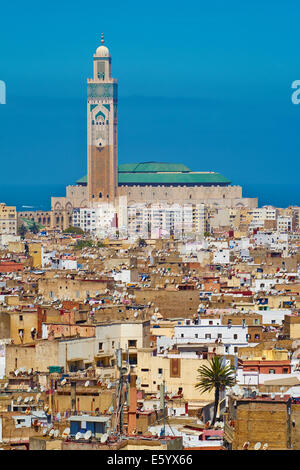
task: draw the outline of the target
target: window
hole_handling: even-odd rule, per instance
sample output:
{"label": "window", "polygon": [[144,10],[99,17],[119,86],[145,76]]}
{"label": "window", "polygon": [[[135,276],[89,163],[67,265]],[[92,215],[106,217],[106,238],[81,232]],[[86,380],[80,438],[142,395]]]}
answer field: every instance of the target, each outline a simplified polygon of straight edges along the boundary
{"label": "window", "polygon": [[213,325],[213,321],[211,319],[209,322],[209,325]]}
{"label": "window", "polygon": [[163,373],[163,369],[162,368],[158,368],[158,374],[162,374]]}
{"label": "window", "polygon": [[198,334],[195,334],[195,338],[198,338]]}
{"label": "window", "polygon": [[259,334],[255,334],[254,338],[255,336],[255,339],[260,339],[260,335]]}
{"label": "window", "polygon": [[273,369],[269,369],[269,374],[275,374],[275,370]]}
{"label": "window", "polygon": [[141,371],[143,372],[147,372],[150,370],[146,368],[142,368]]}
{"label": "window", "polygon": [[129,349],[131,347],[136,348],[137,346],[137,340],[128,340],[128,345]]}
{"label": "window", "polygon": [[237,353],[238,351],[238,347],[234,347],[234,353]]}
{"label": "window", "polygon": [[220,332],[217,336],[219,339],[222,338],[222,334]]}
{"label": "window", "polygon": [[19,315],[19,321],[23,321],[23,315]]}
{"label": "window", "polygon": [[288,368],[283,368],[283,372],[284,374],[288,374]]}
{"label": "window", "polygon": [[103,343],[101,343],[103,342],[99,343],[98,347],[100,351],[101,350],[103,349]]}
{"label": "window", "polygon": [[205,339],[211,339],[211,334],[205,334]]}
{"label": "window", "polygon": [[115,342],[116,341],[112,341],[112,348],[114,348]]}
{"label": "window", "polygon": [[238,335],[236,334],[234,334],[233,337],[235,340],[238,339]]}

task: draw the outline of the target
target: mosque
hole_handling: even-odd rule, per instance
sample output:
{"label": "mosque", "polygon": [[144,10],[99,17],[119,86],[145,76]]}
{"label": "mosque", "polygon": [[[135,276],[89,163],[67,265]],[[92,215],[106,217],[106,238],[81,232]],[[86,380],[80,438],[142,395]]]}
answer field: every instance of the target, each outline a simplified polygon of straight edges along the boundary
{"label": "mosque", "polygon": [[138,203],[186,203],[214,205],[221,207],[257,207],[257,198],[242,198],[242,186],[233,186],[229,180],[219,173],[213,172],[193,171],[185,165],[180,163],[153,162],[130,163],[118,165],[118,83],[111,75],[111,56],[109,50],[104,44],[104,39],[102,34],[101,43],[93,57],[93,78],[87,80],[87,175],[79,179],[76,184],[67,186],[65,197],[51,197],[51,210],[56,211],[66,211],[70,214],[73,208],[94,207],[104,202],[113,204],[117,207],[119,198],[126,196],[128,205]]}

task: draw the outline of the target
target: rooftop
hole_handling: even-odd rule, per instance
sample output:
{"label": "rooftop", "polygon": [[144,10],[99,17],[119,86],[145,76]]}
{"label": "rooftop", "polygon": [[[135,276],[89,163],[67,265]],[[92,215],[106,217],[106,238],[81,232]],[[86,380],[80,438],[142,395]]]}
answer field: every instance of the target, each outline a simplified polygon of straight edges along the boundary
{"label": "rooftop", "polygon": [[[228,185],[232,183],[229,180],[219,173],[213,172],[208,172],[192,171],[184,164],[158,162],[146,162],[142,163],[132,163],[119,165],[118,170],[118,175],[119,185],[146,185],[159,184],[163,185],[167,184],[172,185]],[[77,180],[77,184],[86,185],[87,183],[87,175]]]}

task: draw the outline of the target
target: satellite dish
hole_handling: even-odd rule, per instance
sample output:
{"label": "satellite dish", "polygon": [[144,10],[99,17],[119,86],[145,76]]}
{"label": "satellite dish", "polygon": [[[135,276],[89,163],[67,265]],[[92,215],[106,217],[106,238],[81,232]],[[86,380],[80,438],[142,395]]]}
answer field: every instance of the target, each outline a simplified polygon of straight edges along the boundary
{"label": "satellite dish", "polygon": [[67,382],[68,381],[64,378],[60,383],[61,386],[65,385]]}
{"label": "satellite dish", "polygon": [[262,442],[257,442],[254,446],[254,450],[259,450],[260,449],[262,444],[260,443]]}
{"label": "satellite dish", "polygon": [[62,437],[65,438],[69,436],[70,432],[70,428],[65,428],[62,434]]}
{"label": "satellite dish", "polygon": [[78,440],[82,437],[82,435],[79,431],[75,436],[75,439]]}
{"label": "satellite dish", "polygon": [[20,403],[22,400],[22,396],[20,396],[17,398],[17,402]]}
{"label": "satellite dish", "polygon": [[16,377],[19,373],[19,369],[16,369],[14,373],[15,373],[15,375]]}
{"label": "satellite dish", "polygon": [[101,437],[100,441],[102,442],[100,443],[105,443],[106,442],[108,438],[108,434],[103,434]]}
{"label": "satellite dish", "polygon": [[248,449],[248,448],[250,444],[250,442],[246,441],[245,443],[244,441],[243,448],[244,449]]}
{"label": "satellite dish", "polygon": [[54,432],[54,436],[56,439],[59,435],[59,429],[56,429]]}
{"label": "satellite dish", "polygon": [[44,437],[47,433],[48,431],[48,430],[46,427],[45,429],[43,429],[42,433]]}
{"label": "satellite dish", "polygon": [[87,440],[89,440],[92,435],[92,434],[91,430],[88,430],[84,435],[84,439]]}
{"label": "satellite dish", "polygon": [[33,371],[33,369],[31,368],[29,369],[28,370],[28,374],[31,375]]}
{"label": "satellite dish", "polygon": [[39,392],[36,396],[36,401],[38,402],[40,398],[41,394]]}
{"label": "satellite dish", "polygon": [[7,388],[9,384],[7,383],[5,383],[4,388]]}
{"label": "satellite dish", "polygon": [[49,436],[52,436],[50,437],[54,436],[55,430],[53,429],[51,429],[49,433]]}
{"label": "satellite dish", "polygon": [[29,397],[27,397],[24,399],[24,403],[27,403],[29,401]]}
{"label": "satellite dish", "polygon": [[85,387],[88,387],[89,385],[89,381],[86,381],[85,383]]}
{"label": "satellite dish", "polygon": [[262,450],[267,450],[269,446],[268,447],[268,443],[265,443],[262,448]]}

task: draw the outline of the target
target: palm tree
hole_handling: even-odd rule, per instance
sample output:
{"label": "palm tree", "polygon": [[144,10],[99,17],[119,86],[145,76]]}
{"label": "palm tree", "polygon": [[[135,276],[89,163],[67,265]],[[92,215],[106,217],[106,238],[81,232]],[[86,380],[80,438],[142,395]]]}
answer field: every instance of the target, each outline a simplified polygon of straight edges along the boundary
{"label": "palm tree", "polygon": [[199,382],[195,386],[196,389],[200,390],[200,393],[209,392],[215,389],[215,394],[214,413],[211,425],[213,426],[215,424],[220,395],[220,391],[223,391],[227,386],[229,387],[235,385],[235,369],[228,365],[223,365],[222,357],[218,356],[214,356],[209,362],[209,366],[203,365],[199,367],[198,372],[199,376],[198,377]]}

